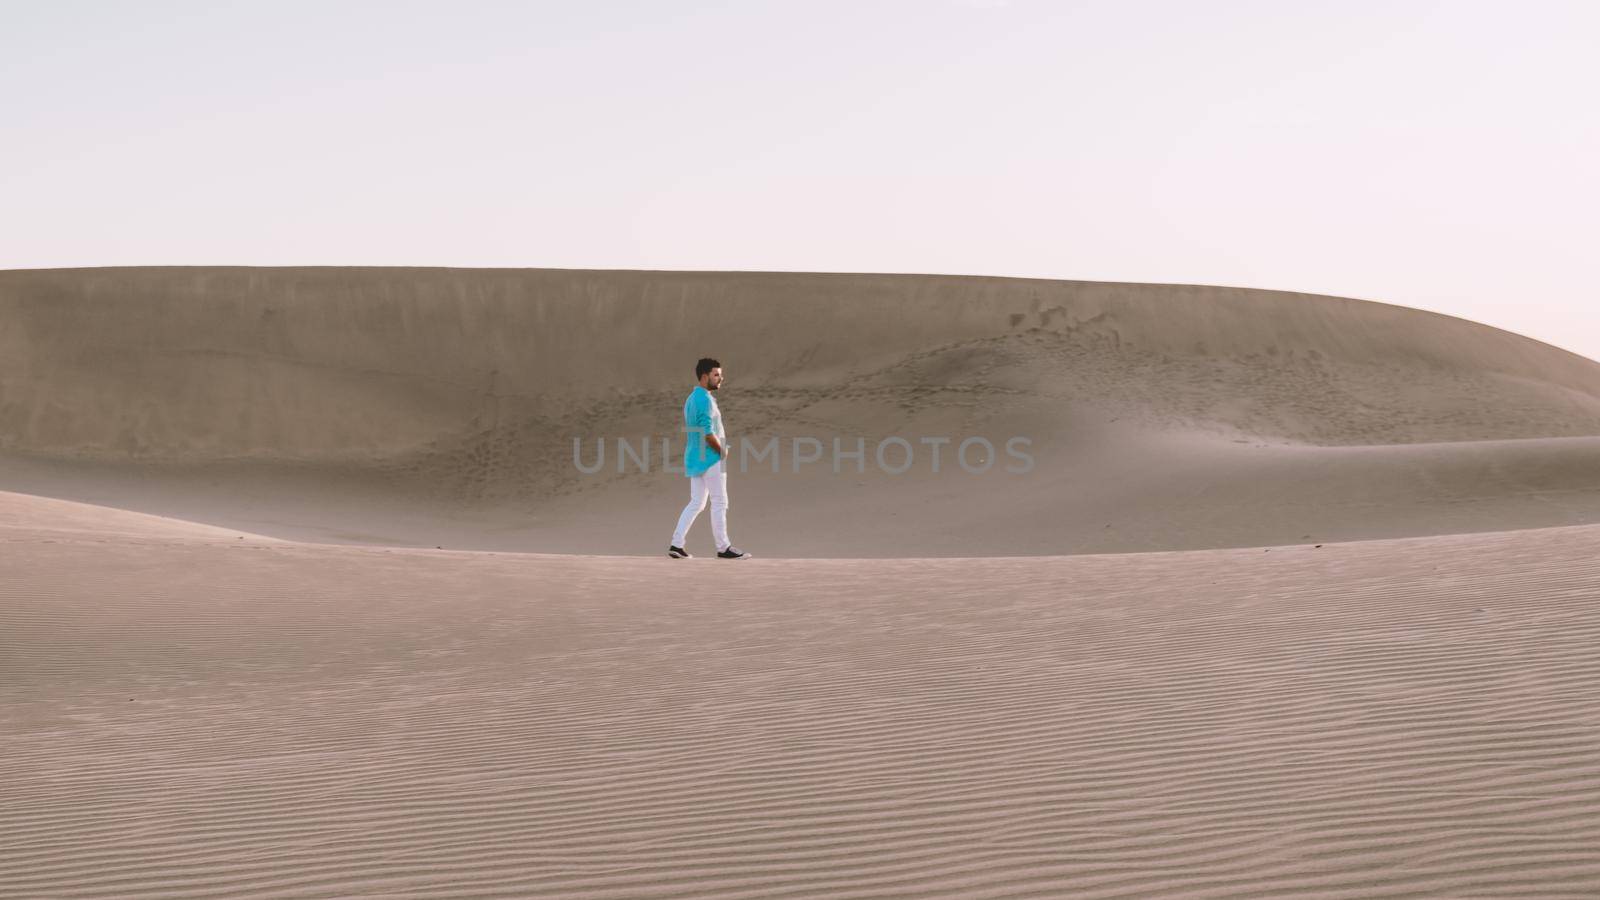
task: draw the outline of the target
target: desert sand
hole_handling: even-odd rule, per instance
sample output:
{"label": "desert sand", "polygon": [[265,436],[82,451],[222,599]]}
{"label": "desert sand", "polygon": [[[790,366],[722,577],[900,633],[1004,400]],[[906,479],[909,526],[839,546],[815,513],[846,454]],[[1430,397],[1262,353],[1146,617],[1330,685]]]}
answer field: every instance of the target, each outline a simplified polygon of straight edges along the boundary
{"label": "desert sand", "polygon": [[[616,472],[615,440],[674,439],[697,357],[718,357],[729,380],[719,396],[734,442],[815,437],[828,458],[793,472],[792,458],[733,471],[734,539],[765,556],[795,558],[1056,555],[1317,542],[1600,523],[1600,364],[1529,339],[1452,317],[1359,300],[1244,289],[929,276],[339,268],[110,268],[0,272],[0,487],[311,542],[604,555],[661,553],[687,492],[683,478],[661,470]],[[832,441],[872,448],[888,438],[1030,438],[1033,469],[1022,477],[1005,472],[1009,457],[980,475],[951,468],[952,443],[936,477],[927,452],[902,476],[880,471],[868,448],[864,473],[831,470]],[[585,476],[574,464],[573,439],[612,443],[605,471]]]}
{"label": "desert sand", "polygon": [[[1245,289],[921,276],[508,270],[157,268],[0,271],[0,896],[35,897],[1600,896],[1600,364],[1488,326],[1378,303]],[[754,468],[731,476],[733,537],[757,559],[668,561],[661,553],[686,491],[679,473],[580,473],[571,438],[670,436],[698,356],[722,358],[729,431],[754,437],[1029,436],[1032,471],[864,473]],[[704,515],[690,549],[710,553]]]}

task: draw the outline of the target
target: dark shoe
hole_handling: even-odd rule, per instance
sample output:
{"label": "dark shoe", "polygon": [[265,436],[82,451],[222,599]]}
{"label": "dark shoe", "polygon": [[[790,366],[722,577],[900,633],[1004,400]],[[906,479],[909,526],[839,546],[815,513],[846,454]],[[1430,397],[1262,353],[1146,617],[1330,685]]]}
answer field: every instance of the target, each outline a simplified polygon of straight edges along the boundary
{"label": "dark shoe", "polygon": [[731,546],[726,550],[721,551],[717,554],[719,558],[726,559],[746,559],[751,558],[752,554],[742,551],[735,547]]}
{"label": "dark shoe", "polygon": [[682,548],[674,546],[670,546],[668,552],[668,556],[672,558],[693,558],[692,555]]}

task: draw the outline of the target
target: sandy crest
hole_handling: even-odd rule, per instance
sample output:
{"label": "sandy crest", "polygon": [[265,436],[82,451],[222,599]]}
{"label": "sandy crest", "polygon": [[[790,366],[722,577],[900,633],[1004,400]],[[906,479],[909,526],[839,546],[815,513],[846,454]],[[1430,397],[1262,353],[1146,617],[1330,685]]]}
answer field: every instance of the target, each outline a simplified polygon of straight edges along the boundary
{"label": "sandy crest", "polygon": [[[687,493],[681,474],[616,470],[620,440],[671,439],[681,455],[680,412],[698,356],[717,355],[730,379],[720,401],[735,445],[782,443],[780,472],[755,463],[734,475],[734,538],[771,558],[1053,555],[1323,542],[1600,522],[1600,364],[1509,332],[1418,310],[1334,297],[1235,288],[912,275],[325,267],[151,267],[0,271],[0,487],[302,541],[627,556],[662,553]],[[951,457],[965,438],[1028,437],[1034,466],[1023,478],[1006,473],[1011,457],[981,476],[958,471]],[[872,455],[881,440],[949,437],[942,474],[923,451],[905,476],[885,475]],[[795,472],[793,440],[869,448],[863,473],[826,461]],[[573,439],[610,446],[608,465],[591,477],[574,465]]]}
{"label": "sandy crest", "polygon": [[1600,882],[1600,526],[1307,546],[1058,558],[694,561],[342,547],[123,523],[100,534],[82,526],[81,511],[0,494],[0,771],[7,833],[0,843],[0,895],[22,897],[513,897],[998,896],[1179,897],[1596,896]]}

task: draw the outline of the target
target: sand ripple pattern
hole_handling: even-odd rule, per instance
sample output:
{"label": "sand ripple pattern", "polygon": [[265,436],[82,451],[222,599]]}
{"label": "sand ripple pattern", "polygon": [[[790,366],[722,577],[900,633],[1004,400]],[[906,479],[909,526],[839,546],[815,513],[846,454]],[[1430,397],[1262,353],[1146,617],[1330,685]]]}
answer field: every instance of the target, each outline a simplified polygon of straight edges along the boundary
{"label": "sand ripple pattern", "polygon": [[1600,528],[1586,527],[1306,547],[1071,558],[693,562],[367,549],[197,538],[70,535],[0,527],[0,894],[9,897],[1026,897],[1596,897],[1600,882]]}

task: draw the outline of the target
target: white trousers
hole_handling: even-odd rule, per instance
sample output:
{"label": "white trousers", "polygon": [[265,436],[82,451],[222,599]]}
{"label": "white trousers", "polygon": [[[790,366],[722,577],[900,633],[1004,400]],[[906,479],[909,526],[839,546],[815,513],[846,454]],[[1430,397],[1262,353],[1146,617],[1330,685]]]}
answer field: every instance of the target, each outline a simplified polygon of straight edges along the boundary
{"label": "white trousers", "polygon": [[683,510],[673,537],[672,546],[683,548],[690,528],[709,500],[711,511],[711,524],[717,551],[722,552],[732,546],[727,534],[727,512],[729,505],[726,474],[723,460],[719,460],[702,474],[690,477],[690,500]]}

